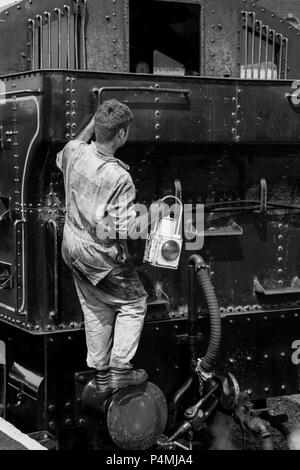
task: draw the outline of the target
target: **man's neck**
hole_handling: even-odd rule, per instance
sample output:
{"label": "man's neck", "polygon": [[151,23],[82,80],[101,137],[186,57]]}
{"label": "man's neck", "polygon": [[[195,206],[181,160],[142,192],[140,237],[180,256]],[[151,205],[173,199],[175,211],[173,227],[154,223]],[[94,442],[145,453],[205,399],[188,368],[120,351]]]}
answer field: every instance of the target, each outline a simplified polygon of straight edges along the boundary
{"label": "man's neck", "polygon": [[97,147],[100,151],[102,150],[106,153],[110,153],[113,157],[117,149],[116,145],[112,142],[106,143],[101,143],[101,144],[96,141],[96,145]]}

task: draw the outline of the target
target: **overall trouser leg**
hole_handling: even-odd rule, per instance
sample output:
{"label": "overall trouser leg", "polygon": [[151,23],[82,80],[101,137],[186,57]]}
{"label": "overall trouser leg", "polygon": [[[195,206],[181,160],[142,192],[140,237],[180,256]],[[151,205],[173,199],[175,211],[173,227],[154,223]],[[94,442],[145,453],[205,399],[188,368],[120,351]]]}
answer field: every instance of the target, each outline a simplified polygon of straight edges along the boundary
{"label": "overall trouser leg", "polygon": [[138,346],[146,312],[147,306],[146,302],[147,296],[131,301],[117,298],[103,291],[98,287],[93,286],[89,281],[82,277],[74,276],[75,285],[84,316],[87,346],[88,350],[87,361],[87,365],[98,370],[105,370],[109,367],[114,367],[127,369],[133,367],[130,363],[136,352]]}
{"label": "overall trouser leg", "polygon": [[146,296],[143,297],[120,306],[117,307],[117,315],[114,330],[114,338],[110,361],[110,367],[119,368],[131,368],[132,366],[130,363],[136,352],[138,346],[141,333],[143,327],[146,310]]}
{"label": "overall trouser leg", "polygon": [[134,356],[138,346],[146,312],[146,295],[134,300],[121,299],[105,292],[99,286],[95,286],[83,277],[74,274],[74,280],[84,317],[87,347],[88,351],[87,358],[87,365],[97,371],[95,377],[98,392],[104,392],[110,388],[119,388],[130,385],[135,385],[145,382],[148,377],[147,373],[142,369],[135,370],[130,362]]}
{"label": "overall trouser leg", "polygon": [[85,279],[74,276],[75,285],[82,309],[84,317],[85,329],[87,348],[87,365],[92,368],[105,371],[109,368],[110,358],[113,341],[113,333],[116,315],[115,308],[102,301],[97,294],[97,289]]}

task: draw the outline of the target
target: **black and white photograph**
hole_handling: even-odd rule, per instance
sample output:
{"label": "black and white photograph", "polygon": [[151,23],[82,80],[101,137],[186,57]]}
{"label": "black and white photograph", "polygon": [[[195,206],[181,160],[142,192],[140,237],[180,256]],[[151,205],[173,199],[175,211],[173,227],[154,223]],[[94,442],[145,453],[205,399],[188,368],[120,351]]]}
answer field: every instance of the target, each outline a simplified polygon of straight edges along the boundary
{"label": "black and white photograph", "polygon": [[157,467],[199,468],[206,451],[287,451],[300,450],[300,0],[0,0],[0,451],[48,451],[48,455],[62,455],[64,451],[97,451],[101,467],[118,466],[130,468]]}

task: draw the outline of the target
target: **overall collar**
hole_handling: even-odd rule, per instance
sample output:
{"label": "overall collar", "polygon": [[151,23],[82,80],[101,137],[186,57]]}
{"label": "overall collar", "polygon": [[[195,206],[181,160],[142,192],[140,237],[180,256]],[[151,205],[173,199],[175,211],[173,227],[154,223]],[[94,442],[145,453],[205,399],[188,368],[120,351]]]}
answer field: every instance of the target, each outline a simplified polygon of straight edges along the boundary
{"label": "overall collar", "polygon": [[112,154],[106,150],[102,148],[102,146],[96,142],[93,141],[90,145],[91,145],[96,154],[97,155],[101,156],[102,159],[116,162],[124,169],[127,171],[131,170],[130,169],[130,167],[121,160],[117,158]]}

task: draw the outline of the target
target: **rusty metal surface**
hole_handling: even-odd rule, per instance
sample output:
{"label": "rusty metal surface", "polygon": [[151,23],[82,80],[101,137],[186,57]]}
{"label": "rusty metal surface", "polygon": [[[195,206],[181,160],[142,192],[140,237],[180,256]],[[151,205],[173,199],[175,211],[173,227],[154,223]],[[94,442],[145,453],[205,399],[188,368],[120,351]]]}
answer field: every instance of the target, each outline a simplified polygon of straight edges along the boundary
{"label": "rusty metal surface", "polygon": [[204,17],[203,24],[205,31],[203,38],[204,44],[202,51],[202,59],[203,65],[202,72],[205,76],[220,77],[239,77],[239,67],[238,32],[240,21],[240,10],[242,6],[241,2],[234,0],[223,2],[216,0],[208,2],[201,2]]}
{"label": "rusty metal surface", "polygon": [[[93,90],[104,88],[103,99],[116,98],[125,102],[131,107],[135,117],[130,136],[130,141],[141,142],[146,141],[153,144],[162,142],[217,143],[243,142],[247,143],[264,142],[287,142],[298,143],[299,106],[293,106],[285,95],[295,93],[296,85],[291,81],[278,81],[274,82],[245,80],[240,81],[202,78],[147,76],[121,74],[116,75],[104,74],[86,74],[78,72],[69,75],[57,73],[53,79],[48,73],[43,76],[47,94],[51,93],[53,99],[50,105],[52,109],[45,123],[52,138],[60,142],[75,134],[85,116],[95,110],[98,102]],[[66,111],[64,128],[59,124],[61,105],[63,99]],[[177,93],[165,91],[173,88]],[[184,89],[190,93],[184,94],[180,91]],[[152,90],[139,90],[148,87]],[[283,119],[278,119],[279,113]]]}
{"label": "rusty metal surface", "polygon": [[129,33],[128,0],[115,1],[109,0],[102,2],[101,8],[99,8],[99,1],[89,2],[88,7],[87,40],[87,49],[88,51],[87,62],[89,70],[123,72],[129,71]]}
{"label": "rusty metal surface", "polygon": [[[98,0],[75,0],[58,0],[49,4],[49,0],[39,0],[39,2],[24,1],[12,6],[0,13],[1,30],[0,35],[0,70],[1,74],[21,72],[39,68],[58,67],[62,66],[73,68],[87,69],[101,71],[129,71],[129,29],[128,0],[102,0],[100,9]],[[49,19],[51,23],[51,56],[49,60]],[[17,32],[12,43],[11,38],[11,31]],[[70,14],[69,19],[70,33],[68,37],[68,10]],[[42,40],[44,54],[41,54],[41,42]],[[68,52],[71,57],[71,61],[67,59]]]}
{"label": "rusty metal surface", "polygon": [[[240,70],[243,63],[243,38],[245,31],[245,19],[241,11],[249,12],[259,22],[265,25],[269,32],[274,30],[277,36],[282,35],[287,39],[288,49],[288,64],[283,64],[288,78],[297,78],[300,72],[297,58],[300,35],[299,31],[276,15],[257,3],[251,1],[231,0],[187,1],[177,2],[163,1],[149,2],[139,14],[139,25],[135,25],[135,9],[140,8],[137,2],[126,0],[115,1],[111,0],[57,0],[50,8],[48,0],[41,0],[37,2],[23,1],[0,12],[1,28],[0,54],[1,74],[12,73],[45,67],[66,67],[102,71],[121,72],[136,71],[136,64],[142,60],[152,67],[154,48],[165,48],[168,41],[179,41],[177,51],[184,62],[187,55],[197,55],[198,66],[187,67],[187,74],[199,74],[216,77],[241,77]],[[194,39],[188,46],[176,35],[171,39],[173,33],[168,24],[168,15],[161,19],[158,7],[171,10],[177,4],[186,5],[196,11],[195,7],[199,6],[193,25],[200,25],[200,32],[193,31]],[[12,30],[17,32],[12,45],[11,36]],[[134,40],[136,30],[141,37]],[[49,31],[49,20],[52,26]],[[135,31],[129,28],[134,25]],[[272,53],[271,44],[269,58]]]}
{"label": "rusty metal surface", "polygon": [[[285,93],[292,90],[292,82],[276,82],[267,88],[263,82],[190,78],[151,77],[147,76],[56,72],[20,75],[5,78],[7,97],[1,117],[4,130],[19,132],[5,136],[6,142],[1,153],[4,172],[0,172],[0,183],[13,198],[14,217],[20,221],[23,214],[27,220],[24,243],[18,246],[21,260],[18,273],[22,274],[22,249],[26,250],[26,317],[15,311],[15,289],[0,290],[0,319],[2,325],[10,323],[15,331],[25,330],[39,337],[60,338],[71,336],[73,329],[84,340],[82,317],[70,274],[62,262],[54,259],[60,243],[64,218],[64,193],[61,175],[55,165],[55,157],[68,138],[67,133],[76,132],[84,116],[96,109],[98,99],[92,88],[107,88],[102,97],[109,98],[115,96],[131,105],[135,117],[130,140],[118,155],[131,166],[138,193],[137,201],[150,204],[152,200],[174,191],[174,180],[181,180],[183,202],[204,203],[206,207],[205,223],[206,235],[202,256],[208,265],[220,305],[223,321],[223,344],[217,371],[231,371],[238,377],[242,389],[253,389],[253,398],[298,391],[298,328],[300,301],[297,290],[299,286],[299,180],[300,170],[296,143],[299,114],[285,97]],[[189,366],[188,351],[183,339],[187,329],[187,259],[192,253],[184,250],[178,271],[173,272],[141,265],[144,241],[133,243],[132,249],[149,294],[149,306],[136,363],[149,371],[150,379],[170,398],[186,378]],[[36,100],[40,103],[40,111],[47,110],[28,160],[23,209],[13,191],[20,191],[24,168],[24,158],[36,124],[33,99],[27,91],[24,102],[14,98],[20,90],[39,90]],[[9,249],[2,261],[13,262],[16,250],[12,238],[11,224],[4,220],[1,233],[3,246]],[[18,169],[12,167],[12,143],[18,143]],[[57,339],[52,361],[57,362],[64,343]],[[268,104],[262,127],[256,124],[263,108],[261,102]],[[208,338],[207,322],[201,319],[198,329]],[[276,112],[286,113],[285,122],[269,118]],[[206,307],[199,295],[200,319],[206,316]],[[58,230],[57,247],[53,230],[48,224],[51,220],[56,222]],[[257,293],[254,283],[256,277],[263,288]],[[232,116],[237,109],[242,117],[237,126],[238,116]],[[235,122],[238,133],[233,135],[231,127]],[[124,87],[115,94],[112,86]],[[154,113],[159,110],[159,125]],[[186,89],[190,91],[188,97],[181,92]],[[205,340],[200,349],[205,352]],[[82,356],[86,353],[83,341]],[[283,134],[282,127],[290,127]],[[145,89],[154,86],[154,92]],[[2,307],[7,303],[11,310]],[[253,144],[259,137],[260,143]]]}
{"label": "rusty metal surface", "polygon": [[[255,15],[256,21],[260,21],[267,26],[268,31],[274,30],[278,34],[283,34],[288,40],[288,58],[287,78],[296,78],[299,74],[299,67],[297,59],[297,53],[300,39],[300,35],[299,31],[274,13],[258,3],[251,1],[228,0],[221,2],[217,0],[213,0],[208,2],[203,2],[202,6],[203,10],[205,34],[204,36],[205,46],[202,52],[202,60],[203,64],[202,73],[208,76],[218,77],[229,76],[238,78],[240,76],[240,68],[244,61],[244,47],[243,36],[245,32],[245,18],[242,14],[243,10]],[[250,56],[248,61],[252,62]]]}
{"label": "rusty metal surface", "polygon": [[268,315],[259,314],[248,316],[234,316],[228,317],[222,321],[223,333],[221,349],[217,367],[219,371],[230,370],[238,379],[241,389],[248,390],[251,399],[292,394],[299,391],[299,367],[295,361],[297,355],[294,342],[299,338],[299,315],[295,316],[292,312],[285,312],[285,314],[275,313]]}

